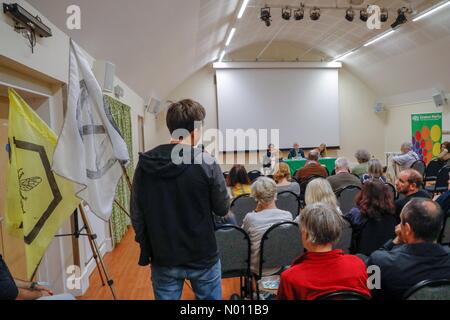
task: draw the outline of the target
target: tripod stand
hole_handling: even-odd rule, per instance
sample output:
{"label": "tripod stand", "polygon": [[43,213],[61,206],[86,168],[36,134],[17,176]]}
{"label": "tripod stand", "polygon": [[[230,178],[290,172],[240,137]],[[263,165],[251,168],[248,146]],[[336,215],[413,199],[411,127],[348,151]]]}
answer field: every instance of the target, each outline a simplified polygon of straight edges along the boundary
{"label": "tripod stand", "polygon": [[[74,226],[75,232],[70,234],[57,235],[57,237],[72,236],[79,240],[79,236],[84,236],[88,237],[89,242],[93,255],[101,280],[102,286],[105,286],[105,278],[108,285],[111,291],[114,300],[117,299],[113,285],[114,283],[112,279],[110,278],[102,257],[100,252],[96,241],[97,235],[93,233],[88,220],[85,213],[83,206],[80,204],[78,208],[83,222],[83,226],[80,230],[77,211],[74,212]],[[86,233],[82,233],[85,229]]]}

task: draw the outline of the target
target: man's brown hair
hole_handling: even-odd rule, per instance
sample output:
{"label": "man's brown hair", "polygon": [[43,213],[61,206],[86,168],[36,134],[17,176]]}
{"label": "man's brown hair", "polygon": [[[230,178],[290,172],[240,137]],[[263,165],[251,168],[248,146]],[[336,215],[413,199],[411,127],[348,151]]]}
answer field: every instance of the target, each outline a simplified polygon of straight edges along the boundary
{"label": "man's brown hair", "polygon": [[[169,107],[166,118],[166,123],[171,135],[178,129],[183,129],[190,133],[194,131],[196,121],[204,121],[206,114],[206,112],[203,106],[199,103],[190,99],[186,99],[178,102],[172,103]],[[178,139],[179,137],[173,137]]]}

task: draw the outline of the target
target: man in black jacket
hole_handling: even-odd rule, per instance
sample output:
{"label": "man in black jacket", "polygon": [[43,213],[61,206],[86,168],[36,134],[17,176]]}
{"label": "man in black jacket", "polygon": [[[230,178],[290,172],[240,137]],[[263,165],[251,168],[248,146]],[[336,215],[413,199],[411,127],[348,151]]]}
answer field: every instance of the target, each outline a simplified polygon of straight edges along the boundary
{"label": "man in black jacket", "polygon": [[229,209],[229,198],[224,178],[220,167],[211,156],[194,147],[199,139],[199,131],[195,124],[204,120],[206,111],[200,104],[191,100],[185,100],[172,104],[169,108],[166,121],[172,137],[171,143],[159,146],[145,154],[141,154],[134,178],[132,193],[132,220],[136,235],[136,240],[141,246],[140,266],[145,266],[151,264],[153,289],[156,299],[175,300],[180,298],[185,279],[189,279],[197,299],[208,300],[221,299],[221,269],[215,237],[213,213],[218,216],[225,216]]}
{"label": "man in black jacket", "polygon": [[381,273],[381,289],[374,292],[378,296],[390,299],[401,299],[407,290],[423,280],[450,279],[450,249],[435,243],[443,226],[443,214],[439,205],[430,199],[417,198],[410,201],[404,208],[400,216],[401,222],[396,228],[397,237],[387,243],[380,250],[373,252],[366,262],[368,266],[375,265],[380,267]]}

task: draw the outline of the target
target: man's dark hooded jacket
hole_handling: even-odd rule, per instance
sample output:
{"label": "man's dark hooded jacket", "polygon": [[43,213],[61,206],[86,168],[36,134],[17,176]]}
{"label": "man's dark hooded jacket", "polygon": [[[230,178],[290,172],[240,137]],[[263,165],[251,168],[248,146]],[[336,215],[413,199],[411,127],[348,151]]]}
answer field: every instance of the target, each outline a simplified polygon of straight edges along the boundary
{"label": "man's dark hooded jacket", "polygon": [[[214,231],[214,220],[213,213],[218,216],[225,216],[229,209],[229,198],[224,178],[221,170],[214,158],[198,149],[185,145],[173,145],[162,145],[146,153],[141,155],[136,170],[133,183],[131,208],[133,225],[136,233],[136,241],[140,244],[141,252],[139,264],[144,266],[150,263],[165,267],[178,267],[207,268],[218,261],[218,254]],[[175,156],[174,164],[172,154]]]}

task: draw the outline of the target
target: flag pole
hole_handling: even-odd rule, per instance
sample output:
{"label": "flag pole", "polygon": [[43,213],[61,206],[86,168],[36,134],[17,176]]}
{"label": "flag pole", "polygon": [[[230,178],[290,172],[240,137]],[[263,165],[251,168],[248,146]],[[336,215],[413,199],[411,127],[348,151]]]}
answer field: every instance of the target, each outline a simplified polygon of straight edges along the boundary
{"label": "flag pole", "polygon": [[125,178],[130,191],[130,193],[132,189],[132,185],[131,180],[125,167],[124,163],[120,162],[121,167]]}
{"label": "flag pole", "polygon": [[[101,272],[102,270],[104,274],[107,281],[108,287],[109,285],[114,300],[117,300],[114,288],[113,286],[114,284],[113,280],[110,278],[102,257],[96,241],[96,235],[92,233],[92,230],[85,214],[85,212],[82,205],[80,204],[79,206],[80,214],[87,232],[89,236],[91,247],[93,251],[93,256],[97,263],[99,262],[101,267]],[[99,272],[101,273],[100,270],[99,268]]]}

